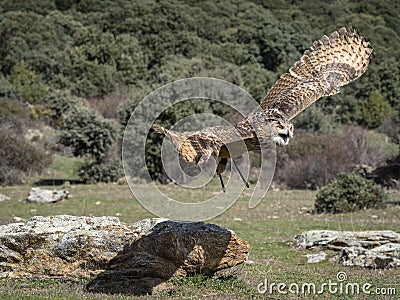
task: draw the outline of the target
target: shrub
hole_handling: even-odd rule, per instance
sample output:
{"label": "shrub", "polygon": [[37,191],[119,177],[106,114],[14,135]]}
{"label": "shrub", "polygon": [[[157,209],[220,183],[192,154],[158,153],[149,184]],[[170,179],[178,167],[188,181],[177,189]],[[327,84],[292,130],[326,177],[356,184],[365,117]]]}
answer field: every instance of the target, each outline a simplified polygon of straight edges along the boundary
{"label": "shrub", "polygon": [[341,213],[352,212],[363,209],[376,208],[383,208],[386,195],[381,187],[358,175],[353,173],[342,173],[339,178],[332,181],[323,187],[316,195],[315,208],[315,212],[320,213]]}
{"label": "shrub", "polygon": [[0,97],[5,97],[14,99],[16,97],[14,89],[10,82],[6,80],[6,79],[2,73],[0,73]]}
{"label": "shrub", "polygon": [[305,130],[309,132],[322,133],[328,134],[329,133],[335,133],[338,125],[335,121],[335,117],[334,114],[328,114],[324,112],[322,108],[316,105],[313,105],[305,110],[300,114],[293,119],[293,123],[296,130],[301,129]]}
{"label": "shrub", "polygon": [[388,160],[392,159],[399,154],[399,145],[390,142],[390,139],[386,135],[369,130],[364,129],[358,126],[343,126],[340,131],[339,135],[316,134],[300,132],[296,134],[287,147],[277,147],[278,155],[275,180],[286,185],[288,188],[313,189],[317,189],[336,177],[339,173],[352,171],[355,165],[367,165],[373,168],[380,166]]}
{"label": "shrub", "polygon": [[100,113],[104,118],[109,119],[119,119],[119,108],[122,103],[126,103],[129,99],[130,95],[129,91],[127,87],[122,86],[117,88],[113,93],[108,94],[101,98],[94,98],[88,99],[88,103],[91,108],[96,111]]}
{"label": "shrub", "polygon": [[99,163],[90,163],[83,166],[79,171],[79,176],[85,183],[108,182],[115,182],[119,179],[124,176],[122,164],[121,160],[116,160],[108,162],[97,164]]}
{"label": "shrub", "polygon": [[5,185],[10,185],[22,183],[24,175],[33,175],[41,172],[50,164],[52,159],[50,155],[41,148],[30,144],[22,137],[4,129],[0,129],[0,184]]}
{"label": "shrub", "polygon": [[384,119],[389,117],[394,114],[394,110],[386,100],[379,90],[375,90],[369,97],[368,100],[362,103],[362,109],[363,121],[366,126],[371,129],[378,128],[381,124]]}
{"label": "shrub", "polygon": [[368,130],[358,126],[343,126],[341,137],[350,139],[353,144],[353,153],[348,153],[356,158],[356,164],[363,164],[368,165],[374,168],[378,167],[385,163],[385,162],[394,158],[399,154],[399,145],[393,143],[387,135],[370,130]]}
{"label": "shrub", "polygon": [[317,189],[336,177],[338,173],[350,171],[356,162],[357,157],[353,154],[353,146],[351,140],[333,136],[306,133],[308,134],[301,133],[296,136],[286,148],[278,148],[278,155],[276,173],[275,179],[291,188],[302,189]]}
{"label": "shrub", "polygon": [[73,108],[65,117],[62,127],[63,131],[60,138],[60,143],[66,146],[71,146],[74,156],[82,156],[89,155],[95,159],[99,163],[103,159],[104,159],[108,151],[111,147],[115,139],[116,139],[117,131],[114,125],[92,111],[82,108]]}
{"label": "shrub", "polygon": [[48,90],[48,88],[43,81],[42,78],[29,68],[28,64],[22,61],[17,65],[16,65],[8,78],[17,93],[23,100],[33,104],[40,102]]}
{"label": "shrub", "polygon": [[76,106],[76,100],[72,96],[67,93],[63,92],[57,92],[49,95],[44,98],[43,103],[45,108],[50,110],[49,114],[48,114],[52,124],[56,126],[60,125],[62,116],[68,113],[72,109]]}

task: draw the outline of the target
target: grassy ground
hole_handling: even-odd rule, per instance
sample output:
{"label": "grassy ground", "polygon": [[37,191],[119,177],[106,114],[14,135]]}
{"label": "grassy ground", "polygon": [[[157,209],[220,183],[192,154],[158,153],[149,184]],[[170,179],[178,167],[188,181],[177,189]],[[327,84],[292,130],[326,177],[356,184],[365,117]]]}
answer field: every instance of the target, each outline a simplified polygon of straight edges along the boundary
{"label": "grassy ground", "polygon": [[[248,192],[243,194],[232,208],[223,214],[209,221],[233,230],[250,243],[252,264],[246,264],[232,277],[226,279],[208,278],[201,276],[171,280],[173,288],[155,295],[140,297],[144,298],[179,299],[240,299],[257,298],[288,299],[309,299],[313,295],[301,295],[273,293],[260,294],[257,289],[258,285],[266,280],[270,283],[314,283],[317,287],[330,280],[337,283],[336,273],[345,272],[348,278],[347,282],[362,284],[369,283],[373,285],[369,290],[373,293],[383,288],[397,288],[396,295],[368,295],[362,293],[358,295],[333,294],[326,292],[313,298],[340,299],[399,299],[400,291],[400,270],[369,270],[339,266],[327,261],[316,264],[307,264],[304,254],[311,253],[295,249],[293,237],[305,231],[315,229],[348,230],[391,230],[400,231],[400,205],[390,204],[385,210],[367,210],[355,213],[332,215],[316,215],[306,212],[313,208],[315,193],[310,191],[281,191],[269,191],[259,206],[251,210],[247,208],[249,196]],[[119,216],[123,222],[132,222],[152,216],[134,198],[127,185],[105,184],[96,185],[74,185],[63,187],[70,192],[71,197],[63,202],[47,205],[30,204],[25,202],[30,186],[2,187],[0,193],[10,196],[11,200],[0,202],[0,224],[12,222],[14,217],[28,218],[37,215],[47,215],[64,214],[94,216],[110,215]],[[0,284],[0,299],[133,299],[130,295],[91,294],[85,291],[86,279],[68,280],[15,280],[1,279]],[[181,198],[196,197],[196,190],[187,190]],[[392,193],[389,200],[394,203],[400,199],[400,193]],[[174,193],[176,187],[170,185],[162,187],[167,192]]]}

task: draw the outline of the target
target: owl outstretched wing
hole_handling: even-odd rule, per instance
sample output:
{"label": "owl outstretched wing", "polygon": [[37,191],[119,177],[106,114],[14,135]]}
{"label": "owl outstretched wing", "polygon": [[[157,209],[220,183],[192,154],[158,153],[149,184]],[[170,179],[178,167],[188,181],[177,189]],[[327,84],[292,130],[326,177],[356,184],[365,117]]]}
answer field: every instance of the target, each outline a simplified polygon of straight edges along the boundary
{"label": "owl outstretched wing", "polygon": [[321,97],[337,94],[339,92],[339,88],[353,81],[362,75],[367,69],[370,62],[373,57],[373,50],[369,42],[355,30],[351,28],[341,28],[328,36],[324,35],[320,40],[314,42],[310,50],[306,50],[301,59],[294,64],[287,73],[283,74],[277,82],[272,87],[260,105],[264,111],[272,112],[276,112],[283,117],[290,120]]}

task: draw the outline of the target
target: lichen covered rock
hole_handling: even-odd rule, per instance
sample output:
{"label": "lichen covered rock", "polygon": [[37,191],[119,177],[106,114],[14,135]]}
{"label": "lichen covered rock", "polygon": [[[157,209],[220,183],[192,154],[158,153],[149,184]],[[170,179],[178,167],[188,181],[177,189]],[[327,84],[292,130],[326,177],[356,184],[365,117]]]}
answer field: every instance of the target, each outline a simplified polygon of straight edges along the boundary
{"label": "lichen covered rock", "polygon": [[131,224],[124,223],[115,217],[80,217],[62,215],[46,217],[33,217],[24,222],[8,224],[0,226],[0,277],[16,278],[27,277],[62,277],[79,276],[92,277],[97,275],[91,286],[98,286],[102,279],[111,278],[129,278],[138,279],[147,278],[151,281],[165,280],[171,277],[187,276],[195,273],[210,274],[231,268],[245,261],[249,250],[249,244],[240,238],[233,232],[215,225],[198,222],[186,222],[161,219],[147,219]]}

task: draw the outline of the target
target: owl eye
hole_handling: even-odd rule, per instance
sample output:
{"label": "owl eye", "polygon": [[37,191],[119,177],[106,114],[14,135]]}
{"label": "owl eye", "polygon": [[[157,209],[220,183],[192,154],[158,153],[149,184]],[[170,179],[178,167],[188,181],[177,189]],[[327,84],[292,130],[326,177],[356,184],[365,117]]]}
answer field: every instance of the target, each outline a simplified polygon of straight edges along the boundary
{"label": "owl eye", "polygon": [[278,123],[277,128],[280,130],[284,129],[284,126],[280,124],[279,125]]}

